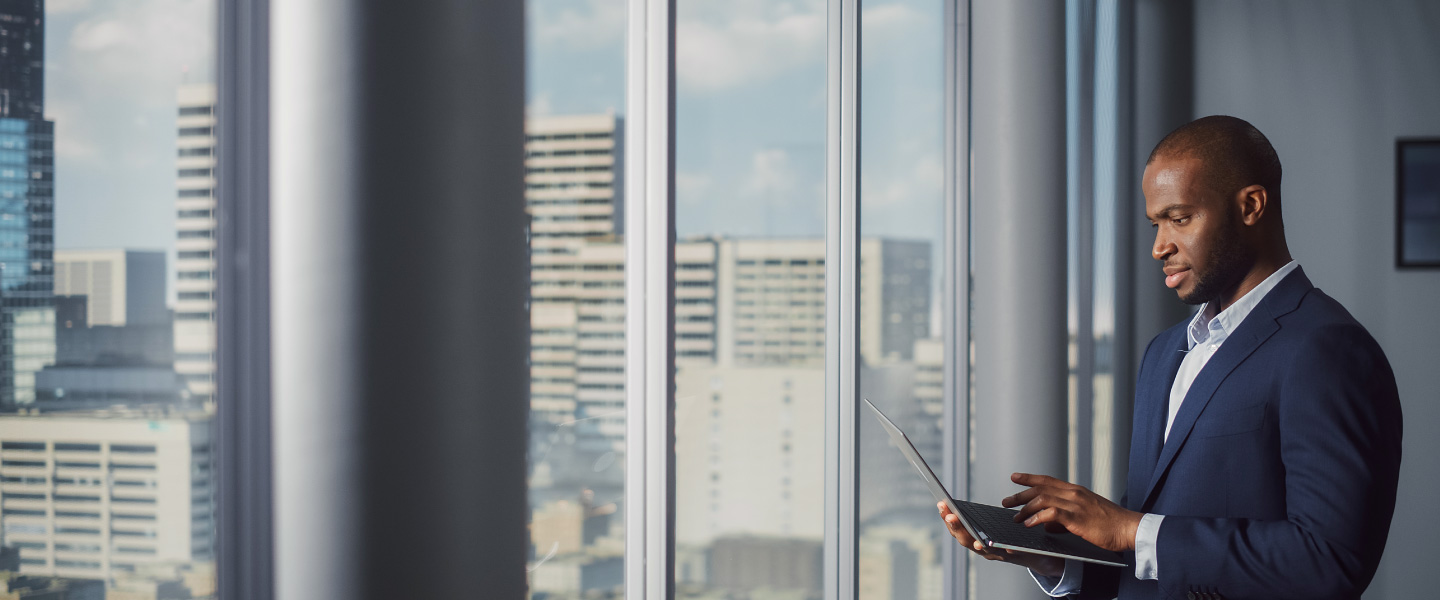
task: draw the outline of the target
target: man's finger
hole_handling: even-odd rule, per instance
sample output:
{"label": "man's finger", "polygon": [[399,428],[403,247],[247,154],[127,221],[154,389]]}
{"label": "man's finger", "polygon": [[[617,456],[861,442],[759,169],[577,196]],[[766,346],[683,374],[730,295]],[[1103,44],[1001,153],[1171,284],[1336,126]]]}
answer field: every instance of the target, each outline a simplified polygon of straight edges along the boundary
{"label": "man's finger", "polygon": [[1059,487],[1066,487],[1072,485],[1067,482],[1050,476],[1044,475],[1021,473],[1012,473],[1012,481],[1017,484],[1033,487],[1045,485]]}
{"label": "man's finger", "polygon": [[1023,506],[1019,510],[1013,519],[1016,522],[1022,522],[1028,519],[1032,515],[1043,509],[1055,505],[1055,499],[1053,496],[1041,494],[1031,499]]}
{"label": "man's finger", "polygon": [[1032,527],[1037,525],[1053,523],[1064,525],[1066,513],[1055,506],[1049,506],[1036,512],[1025,521],[1026,527]]}
{"label": "man's finger", "polygon": [[967,546],[973,545],[975,541],[961,524],[957,516],[953,515],[946,515],[943,519],[951,533],[959,542]]}
{"label": "man's finger", "polygon": [[1039,487],[1032,487],[1005,498],[1001,502],[1002,506],[1008,508],[1012,508],[1029,502],[1037,496],[1045,492],[1047,488],[1043,486]]}

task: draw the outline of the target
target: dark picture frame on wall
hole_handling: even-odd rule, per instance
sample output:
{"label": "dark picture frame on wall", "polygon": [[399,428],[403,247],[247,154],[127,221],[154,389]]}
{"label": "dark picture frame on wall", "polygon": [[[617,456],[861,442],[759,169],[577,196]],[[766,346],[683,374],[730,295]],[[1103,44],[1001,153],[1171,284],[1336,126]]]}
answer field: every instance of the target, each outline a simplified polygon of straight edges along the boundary
{"label": "dark picture frame on wall", "polygon": [[1440,138],[1399,138],[1396,144],[1396,268],[1440,268]]}

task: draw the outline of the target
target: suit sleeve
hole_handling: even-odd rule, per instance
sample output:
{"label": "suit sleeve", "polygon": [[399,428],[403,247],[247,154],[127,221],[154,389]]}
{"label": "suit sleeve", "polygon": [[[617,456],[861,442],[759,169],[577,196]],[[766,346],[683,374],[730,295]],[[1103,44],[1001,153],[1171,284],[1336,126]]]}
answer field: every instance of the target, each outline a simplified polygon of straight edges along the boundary
{"label": "suit sleeve", "polygon": [[1401,413],[1393,373],[1376,342],[1357,324],[1321,327],[1301,346],[1289,368],[1282,368],[1277,412],[1281,455],[1285,471],[1286,519],[1282,521],[1167,516],[1160,529],[1157,547],[1162,591],[1182,596],[1191,586],[1212,589],[1229,598],[1358,598],[1375,574],[1385,544],[1394,507],[1401,448]]}

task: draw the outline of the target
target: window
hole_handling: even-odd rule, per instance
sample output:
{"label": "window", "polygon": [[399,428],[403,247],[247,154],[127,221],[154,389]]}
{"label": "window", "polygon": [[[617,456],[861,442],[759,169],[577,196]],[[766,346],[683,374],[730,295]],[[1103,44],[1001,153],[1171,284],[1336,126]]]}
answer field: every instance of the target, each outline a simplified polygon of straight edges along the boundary
{"label": "window", "polygon": [[[625,498],[625,240],[621,190],[625,85],[625,20],[625,0],[596,0],[569,6],[545,0],[527,1],[528,56],[524,202],[530,217],[531,276],[530,415],[530,590],[533,598],[619,598],[624,596]],[[576,17],[583,23],[584,38],[562,33]]]}
{"label": "window", "polygon": [[[865,3],[860,23],[861,35],[860,212],[860,286],[859,319],[861,364],[858,375],[860,388],[904,433],[942,479],[953,456],[944,446],[944,381],[943,366],[945,343],[939,322],[943,273],[938,269],[945,244],[943,185],[944,134],[943,3],[938,0],[881,0]],[[861,453],[859,462],[860,564],[881,565],[885,568],[859,569],[860,600],[922,598],[922,590],[940,590],[943,584],[942,545],[954,543],[937,518],[935,502],[921,477],[890,444],[887,435],[871,415],[862,413],[859,424]],[[952,494],[961,494],[954,481],[946,480]]]}
{"label": "window", "polygon": [[[819,568],[824,539],[825,459],[825,331],[792,331],[791,322],[823,315],[825,308],[806,305],[793,315],[773,308],[790,305],[800,266],[825,258],[824,183],[826,136],[823,104],[814,103],[826,95],[825,3],[735,3],[710,1],[677,3],[675,181],[676,263],[695,266],[678,270],[675,306],[675,587],[677,597],[752,596],[819,597],[823,587]],[[788,460],[780,460],[780,447],[790,445]]]}

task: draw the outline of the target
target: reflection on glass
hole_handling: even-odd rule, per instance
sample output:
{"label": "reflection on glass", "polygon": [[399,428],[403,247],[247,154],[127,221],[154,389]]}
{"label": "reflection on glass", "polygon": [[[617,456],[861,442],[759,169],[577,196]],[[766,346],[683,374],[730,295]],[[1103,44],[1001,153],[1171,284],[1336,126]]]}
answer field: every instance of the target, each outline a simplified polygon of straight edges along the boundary
{"label": "reflection on glass", "polygon": [[625,0],[531,0],[527,3],[529,52],[527,56],[526,189],[524,201],[530,216],[531,298],[529,499],[531,511],[528,569],[530,597],[544,600],[623,598],[624,368],[625,362],[623,200],[623,119],[616,113],[623,107]]}
{"label": "reflection on glass", "polygon": [[819,1],[774,3],[700,0],[677,6],[677,119],[676,374],[676,597],[720,600],[766,598],[801,600],[820,597],[823,538],[825,296],[824,292],[825,4]]}
{"label": "reflection on glass", "polygon": [[[860,392],[896,422],[937,473],[958,457],[946,455],[942,447],[944,343],[940,336],[940,284],[943,241],[943,138],[942,3],[937,0],[888,0],[864,3],[861,18],[861,193],[860,338],[861,353]],[[951,542],[923,480],[894,448],[878,423],[863,414],[860,422],[859,597],[863,600],[940,600],[942,586],[941,544]]]}
{"label": "reflection on glass", "polygon": [[35,1],[0,4],[0,508],[0,577],[16,597],[212,598],[215,594],[211,430],[216,399],[214,383],[215,121],[213,2],[89,3],[47,3]]}

